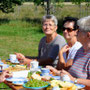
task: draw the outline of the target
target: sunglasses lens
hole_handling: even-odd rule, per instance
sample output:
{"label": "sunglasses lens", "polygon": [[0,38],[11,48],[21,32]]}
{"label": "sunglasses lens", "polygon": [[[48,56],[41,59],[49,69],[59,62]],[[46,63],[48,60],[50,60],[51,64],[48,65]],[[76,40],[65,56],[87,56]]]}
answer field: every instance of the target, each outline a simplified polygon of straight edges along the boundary
{"label": "sunglasses lens", "polygon": [[67,28],[67,31],[70,32],[73,30],[71,28]]}
{"label": "sunglasses lens", "polygon": [[70,28],[67,28],[63,27],[63,31],[68,30],[66,31],[70,32],[74,30]]}

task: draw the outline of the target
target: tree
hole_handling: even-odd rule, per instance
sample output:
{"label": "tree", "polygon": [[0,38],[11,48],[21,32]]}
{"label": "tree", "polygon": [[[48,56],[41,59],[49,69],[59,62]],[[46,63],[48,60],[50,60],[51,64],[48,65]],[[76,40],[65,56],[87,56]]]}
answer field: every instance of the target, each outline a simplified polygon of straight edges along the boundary
{"label": "tree", "polygon": [[[56,2],[63,2],[66,0],[34,0],[34,2],[36,5],[40,5],[45,6],[44,2],[45,3],[46,1],[46,5],[45,9],[47,13],[47,14],[51,14],[51,11],[54,7]],[[60,4],[62,3],[58,3]],[[62,5],[61,6],[62,8]]]}
{"label": "tree", "polygon": [[[52,9],[51,4],[52,3],[54,3],[54,5],[57,1],[60,5],[58,6],[63,7],[63,4],[62,3],[66,0],[34,0],[34,3],[38,5],[45,5],[42,3],[46,2],[47,4],[46,11],[47,9],[47,14],[50,14],[51,12],[51,7]],[[78,5],[80,8],[81,10],[81,3],[83,3],[84,2],[88,8],[90,5],[90,0],[68,0],[70,1],[74,4]],[[81,11],[80,10],[80,12],[81,12]]]}
{"label": "tree", "polygon": [[0,0],[0,10],[2,10],[2,12],[7,13],[15,11],[14,10],[14,6],[19,5],[21,5],[22,1],[23,0]]}

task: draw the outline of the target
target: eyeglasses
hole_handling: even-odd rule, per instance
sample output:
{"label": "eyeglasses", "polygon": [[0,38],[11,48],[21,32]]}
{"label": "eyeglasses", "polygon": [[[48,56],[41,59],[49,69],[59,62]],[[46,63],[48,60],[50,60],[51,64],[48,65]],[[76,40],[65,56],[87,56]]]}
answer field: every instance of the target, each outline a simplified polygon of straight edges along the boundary
{"label": "eyeglasses", "polygon": [[62,31],[63,29],[63,31],[68,30],[66,31],[71,32],[75,30],[75,29],[63,27]]}
{"label": "eyeglasses", "polygon": [[51,27],[56,25],[48,24],[44,24],[42,25],[46,27],[48,26]]}

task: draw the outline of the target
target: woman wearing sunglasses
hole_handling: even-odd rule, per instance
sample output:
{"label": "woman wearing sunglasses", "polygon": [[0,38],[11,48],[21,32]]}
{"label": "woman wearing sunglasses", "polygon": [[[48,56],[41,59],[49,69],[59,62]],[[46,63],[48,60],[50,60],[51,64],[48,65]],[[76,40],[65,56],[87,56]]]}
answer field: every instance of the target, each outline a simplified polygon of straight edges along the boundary
{"label": "woman wearing sunglasses", "polygon": [[[77,41],[77,34],[78,30],[77,21],[79,19],[71,17],[66,17],[64,21],[63,22],[63,27],[62,31],[63,29],[63,34],[65,38],[67,41],[67,45],[64,46],[59,52],[59,60],[58,64],[57,69],[63,69],[68,70],[70,66],[71,66],[76,53],[79,48],[81,48],[81,46],[82,46],[80,42]],[[66,59],[64,59],[63,54],[66,53]]]}

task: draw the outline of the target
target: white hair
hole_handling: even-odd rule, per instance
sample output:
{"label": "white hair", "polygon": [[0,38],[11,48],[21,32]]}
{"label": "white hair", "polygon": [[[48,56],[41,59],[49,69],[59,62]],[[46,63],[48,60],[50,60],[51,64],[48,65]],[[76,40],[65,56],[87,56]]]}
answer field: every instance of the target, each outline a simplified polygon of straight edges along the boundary
{"label": "white hair", "polygon": [[43,15],[42,22],[43,24],[46,20],[47,19],[51,19],[55,24],[56,26],[58,23],[58,22],[57,18],[53,15],[45,15],[44,17]]}
{"label": "white hair", "polygon": [[88,17],[84,17],[78,20],[77,23],[79,27],[80,30],[84,32],[90,32],[90,16],[86,16]]}

